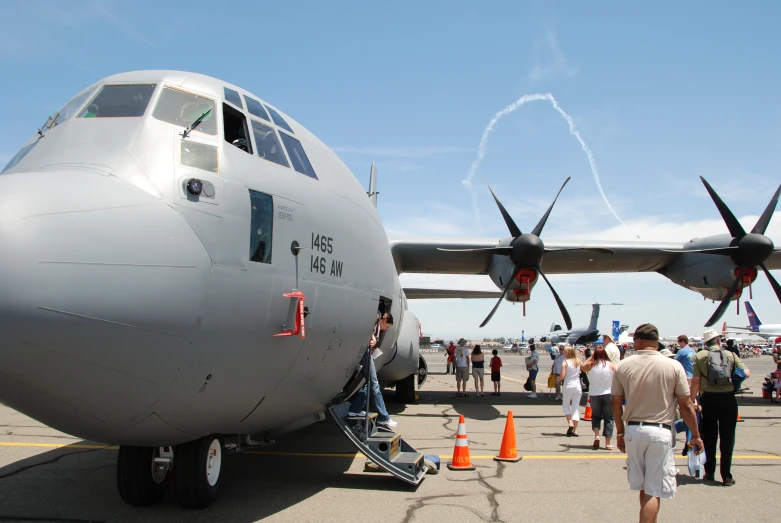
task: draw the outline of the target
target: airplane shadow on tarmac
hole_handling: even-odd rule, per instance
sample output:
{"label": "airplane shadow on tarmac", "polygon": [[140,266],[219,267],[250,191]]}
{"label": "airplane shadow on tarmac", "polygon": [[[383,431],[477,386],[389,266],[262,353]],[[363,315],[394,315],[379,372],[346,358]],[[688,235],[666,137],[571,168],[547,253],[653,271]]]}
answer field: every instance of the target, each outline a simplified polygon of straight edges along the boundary
{"label": "airplane shadow on tarmac", "polygon": [[[224,457],[219,497],[212,506],[201,511],[182,509],[177,502],[173,482],[160,503],[149,507],[130,507],[123,502],[116,489],[116,466],[117,450],[109,448],[82,448],[102,445],[84,440],[71,445],[19,460],[0,468],[0,521],[54,521],[78,523],[93,521],[130,521],[167,522],[190,521],[196,517],[212,522],[252,522],[273,515],[331,488],[359,490],[415,492],[414,487],[386,474],[361,474],[347,472],[354,459],[338,457],[315,457],[245,454],[229,455]],[[356,451],[338,430],[333,422],[328,419],[290,435],[289,439],[262,451],[322,453],[351,453]],[[345,512],[355,507],[345,506]]]}

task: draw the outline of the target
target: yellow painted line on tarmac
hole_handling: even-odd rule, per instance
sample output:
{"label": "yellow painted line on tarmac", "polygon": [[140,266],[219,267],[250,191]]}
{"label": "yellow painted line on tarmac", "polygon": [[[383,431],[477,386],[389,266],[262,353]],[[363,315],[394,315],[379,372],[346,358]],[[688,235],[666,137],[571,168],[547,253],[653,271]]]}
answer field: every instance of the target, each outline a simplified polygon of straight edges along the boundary
{"label": "yellow painted line on tarmac", "polygon": [[[361,453],[319,453],[272,451],[246,451],[241,454],[254,455],[291,457],[326,458],[346,458],[351,459],[359,457],[366,457]],[[47,443],[12,442],[0,442],[0,447],[30,447],[58,449],[62,448],[106,450],[118,450],[119,446],[105,445]],[[592,460],[615,459],[626,459],[626,454],[614,454],[597,455],[585,454],[559,455],[526,455],[522,456],[524,460]],[[733,455],[733,459],[744,460],[776,460],[781,461],[781,456],[773,455]],[[496,456],[490,455],[473,455],[469,458],[476,460],[492,460]],[[439,455],[439,459],[452,459],[452,455]],[[688,458],[676,455],[675,459],[684,460]]]}

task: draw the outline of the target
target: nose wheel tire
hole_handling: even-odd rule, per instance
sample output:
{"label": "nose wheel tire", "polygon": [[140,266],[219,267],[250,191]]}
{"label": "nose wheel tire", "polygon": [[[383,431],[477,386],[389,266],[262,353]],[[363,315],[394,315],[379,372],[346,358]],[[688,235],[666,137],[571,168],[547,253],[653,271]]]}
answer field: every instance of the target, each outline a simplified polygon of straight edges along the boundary
{"label": "nose wheel tire", "polygon": [[117,462],[117,484],[120,495],[125,502],[133,506],[144,506],[151,505],[159,501],[165,494],[168,484],[168,475],[166,470],[159,467],[153,461],[159,448],[128,446],[120,446]]}
{"label": "nose wheel tire", "polygon": [[174,466],[176,494],[180,504],[186,508],[200,509],[211,505],[217,496],[220,482],[223,454],[222,442],[218,436],[214,435],[176,446]]}

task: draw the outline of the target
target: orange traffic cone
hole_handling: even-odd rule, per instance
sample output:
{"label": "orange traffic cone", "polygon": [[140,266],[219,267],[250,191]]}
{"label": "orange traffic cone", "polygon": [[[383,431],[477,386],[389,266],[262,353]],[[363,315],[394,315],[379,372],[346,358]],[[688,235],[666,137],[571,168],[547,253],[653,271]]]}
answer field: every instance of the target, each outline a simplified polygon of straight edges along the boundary
{"label": "orange traffic cone", "polygon": [[515,435],[512,411],[508,411],[506,425],[500,449],[499,456],[494,457],[495,461],[515,462],[519,461],[523,458],[517,454],[516,439]]}
{"label": "orange traffic cone", "polygon": [[588,398],[584,416],[583,419],[585,421],[591,421],[592,419],[592,409],[590,405],[590,398]]}
{"label": "orange traffic cone", "polygon": [[745,421],[741,419],[739,412],[738,411],[737,418],[737,422],[742,422]]}
{"label": "orange traffic cone", "polygon": [[465,426],[465,419],[463,415],[461,415],[459,421],[454,450],[451,462],[446,466],[451,470],[475,470],[475,467],[471,463],[467,436]]}

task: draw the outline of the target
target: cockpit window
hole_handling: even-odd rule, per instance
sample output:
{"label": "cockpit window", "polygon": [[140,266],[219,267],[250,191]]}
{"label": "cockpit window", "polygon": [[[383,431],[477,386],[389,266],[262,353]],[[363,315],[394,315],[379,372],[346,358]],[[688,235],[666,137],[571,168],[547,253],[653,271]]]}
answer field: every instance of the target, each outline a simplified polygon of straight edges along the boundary
{"label": "cockpit window", "polygon": [[215,104],[213,100],[204,97],[170,88],[166,86],[162,92],[152,115],[154,118],[183,127],[187,128],[206,112],[212,110],[203,119],[199,125],[193,130],[212,135],[217,135],[217,130]]}
{"label": "cockpit window", "polygon": [[96,91],[94,87],[75,97],[64,105],[56,115],[52,124],[51,127],[54,127],[66,121],[76,115],[81,107],[87,99]]}
{"label": "cockpit window", "polygon": [[258,155],[263,158],[289,168],[287,160],[273,128],[252,120],[252,128],[255,139]]}
{"label": "cockpit window", "polygon": [[317,180],[317,177],[300,141],[293,137],[286,134],[287,133],[279,132],[289,156],[295,170],[300,173]]}
{"label": "cockpit window", "polygon": [[102,88],[95,98],[90,101],[86,109],[81,113],[80,118],[130,117],[141,117],[145,112],[155,88],[155,84],[137,84],[135,85],[107,85]]}
{"label": "cockpit window", "polygon": [[261,263],[271,263],[272,240],[273,230],[273,200],[270,195],[250,190],[251,215],[250,248],[249,257],[251,261]]}
{"label": "cockpit window", "polygon": [[224,87],[225,100],[242,109],[244,109],[241,98],[238,92],[234,90]]}
{"label": "cockpit window", "polygon": [[294,134],[293,130],[290,127],[287,123],[281,116],[279,113],[272,108],[266,105],[266,108],[270,114],[273,121],[276,125]]}
{"label": "cockpit window", "polygon": [[23,147],[14,155],[8,163],[3,169],[0,173],[1,174],[5,173],[7,170],[11,169],[17,165],[32,149],[38,142],[38,139],[30,144]]}
{"label": "cockpit window", "polygon": [[260,102],[244,95],[248,111],[253,115],[258,117],[266,121],[270,121],[268,114]]}

